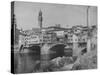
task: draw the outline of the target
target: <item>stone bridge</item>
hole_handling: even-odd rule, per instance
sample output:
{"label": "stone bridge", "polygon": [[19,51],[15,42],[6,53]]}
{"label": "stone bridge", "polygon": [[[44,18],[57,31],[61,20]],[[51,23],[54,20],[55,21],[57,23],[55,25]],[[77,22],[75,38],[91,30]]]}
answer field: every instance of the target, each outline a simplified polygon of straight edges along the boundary
{"label": "stone bridge", "polygon": [[[56,52],[57,51],[61,51],[62,53],[61,49],[62,51],[66,45],[67,44],[61,43],[42,43],[38,44],[34,44],[29,46],[31,47],[23,46],[23,50],[27,48],[31,49],[32,50],[36,50],[34,49],[39,50],[40,50],[40,54],[42,55],[43,54],[49,54],[55,51]],[[20,46],[20,48],[21,48],[21,47]]]}
{"label": "stone bridge", "polygon": [[[41,55],[45,55],[55,52],[60,53],[58,54],[63,55],[64,51],[65,48],[68,47],[68,43],[63,43],[57,42],[59,43],[42,43],[30,45],[33,47],[30,47],[31,51],[34,50],[38,51]],[[73,56],[79,55],[77,54],[84,48],[78,48],[78,44],[77,43],[73,43],[72,47],[70,49],[72,49]],[[71,50],[68,50],[68,52],[69,51]],[[67,52],[67,50],[65,51]]]}

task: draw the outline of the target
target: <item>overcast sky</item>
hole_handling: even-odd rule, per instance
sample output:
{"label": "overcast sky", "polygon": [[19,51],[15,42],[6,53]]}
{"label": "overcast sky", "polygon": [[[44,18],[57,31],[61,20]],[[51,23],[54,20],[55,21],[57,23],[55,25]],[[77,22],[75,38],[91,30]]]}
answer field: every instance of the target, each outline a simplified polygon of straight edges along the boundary
{"label": "overcast sky", "polygon": [[[43,27],[52,26],[54,26],[56,24],[61,24],[62,28],[63,27],[78,25],[85,25],[85,27],[87,22],[86,17],[86,12],[87,6],[74,5],[70,5],[56,4],[51,4],[41,3],[25,2],[15,2],[15,12],[14,12],[16,16],[16,19],[18,28],[21,28],[25,30],[28,29],[37,28],[39,27],[38,22],[38,14],[41,8],[43,15]],[[89,9],[89,24],[92,25],[97,25],[97,7],[93,6],[92,5]]]}

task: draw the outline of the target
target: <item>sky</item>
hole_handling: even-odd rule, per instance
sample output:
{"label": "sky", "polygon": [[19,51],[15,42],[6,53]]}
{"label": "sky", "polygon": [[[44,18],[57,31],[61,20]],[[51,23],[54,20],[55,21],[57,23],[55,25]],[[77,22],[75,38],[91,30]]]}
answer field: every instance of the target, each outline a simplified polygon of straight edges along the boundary
{"label": "sky", "polygon": [[[73,5],[61,4],[41,3],[27,2],[23,2],[17,1],[16,3],[15,1],[14,9],[15,7],[14,12],[16,16],[16,20],[17,26],[19,29],[23,28],[21,29],[26,30],[34,28],[39,28],[38,21],[38,15],[40,10],[42,11],[43,17],[43,27],[54,26],[56,24],[60,24],[62,28],[63,27],[67,27],[65,28],[77,25],[81,25],[86,26],[87,24],[87,16],[86,9],[87,11],[87,6],[79,5]],[[89,25],[97,25],[97,7],[95,6],[90,6],[89,11]]]}

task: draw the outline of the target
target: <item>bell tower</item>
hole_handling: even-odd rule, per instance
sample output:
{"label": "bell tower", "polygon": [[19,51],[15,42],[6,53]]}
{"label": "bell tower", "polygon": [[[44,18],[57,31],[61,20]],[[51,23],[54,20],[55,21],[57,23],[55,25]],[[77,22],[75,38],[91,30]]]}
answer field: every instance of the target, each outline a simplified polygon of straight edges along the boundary
{"label": "bell tower", "polygon": [[38,17],[38,24],[40,28],[41,30],[42,28],[42,23],[43,19],[42,15],[42,11],[40,9]]}

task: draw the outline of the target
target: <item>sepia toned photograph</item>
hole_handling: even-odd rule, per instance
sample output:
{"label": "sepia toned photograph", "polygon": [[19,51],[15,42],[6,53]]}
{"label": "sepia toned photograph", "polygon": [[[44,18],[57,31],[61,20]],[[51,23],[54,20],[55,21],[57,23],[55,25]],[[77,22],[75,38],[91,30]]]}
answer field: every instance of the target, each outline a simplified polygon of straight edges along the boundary
{"label": "sepia toned photograph", "polygon": [[97,6],[81,5],[61,4],[48,3],[28,2],[18,1],[14,1],[12,2],[11,3],[11,73],[17,74],[30,73],[50,72],[65,71],[87,70],[90,69],[97,69],[97,32],[98,28],[97,19]]}

